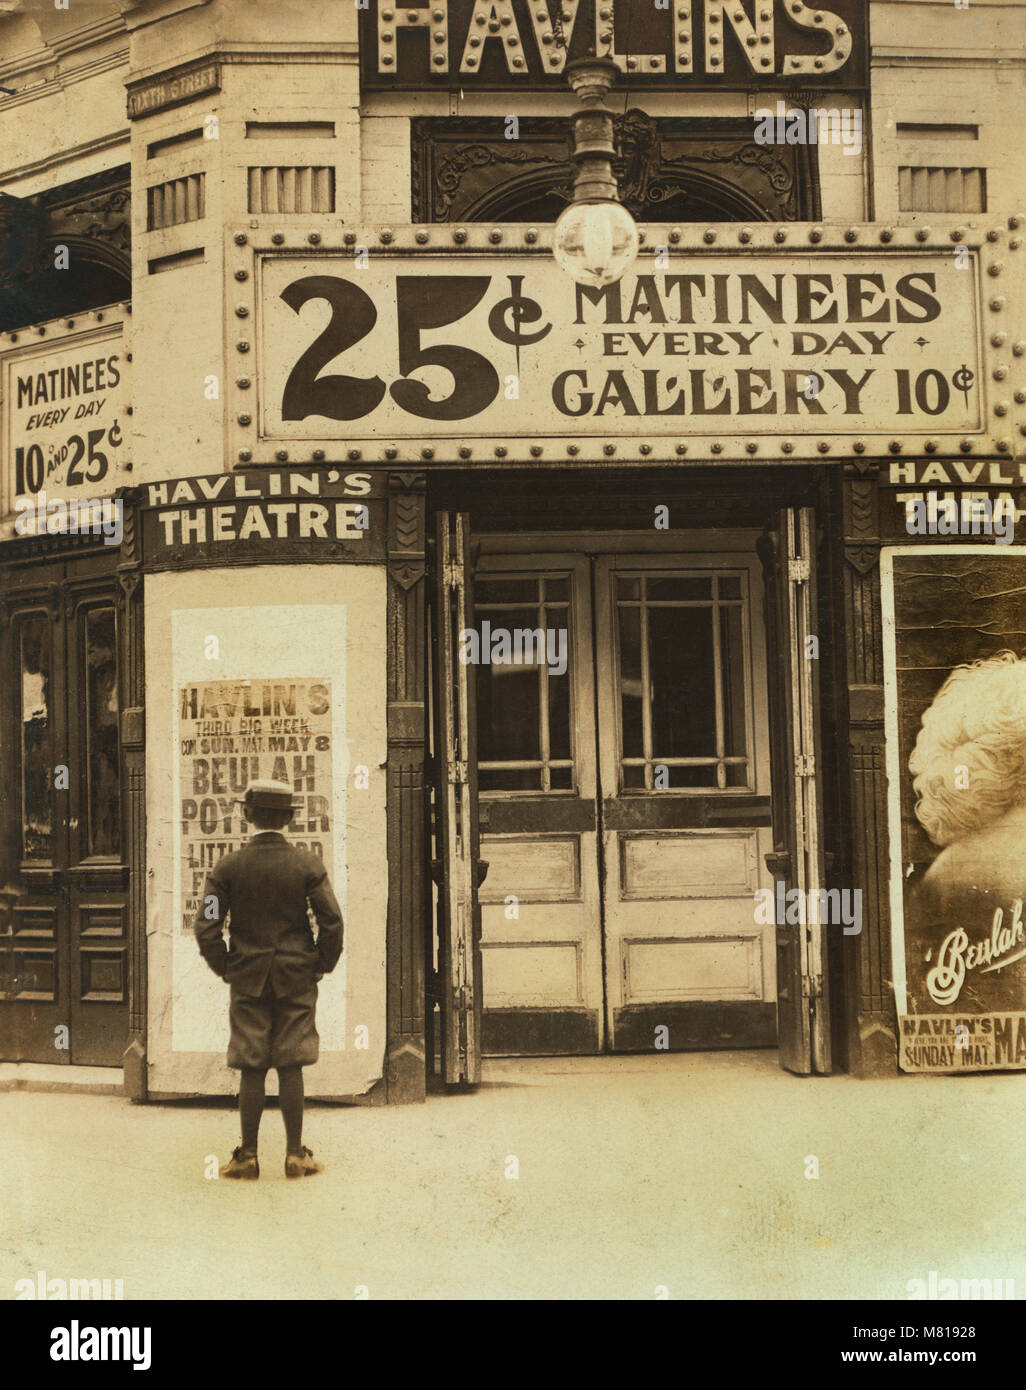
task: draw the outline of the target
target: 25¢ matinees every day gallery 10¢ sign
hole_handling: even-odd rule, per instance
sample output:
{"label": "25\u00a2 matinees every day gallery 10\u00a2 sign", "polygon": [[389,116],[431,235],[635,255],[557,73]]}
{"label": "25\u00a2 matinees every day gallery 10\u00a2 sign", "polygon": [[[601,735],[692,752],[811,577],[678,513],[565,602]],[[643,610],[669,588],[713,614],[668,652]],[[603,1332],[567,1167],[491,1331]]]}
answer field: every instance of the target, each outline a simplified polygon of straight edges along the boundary
{"label": "25\u00a2 matinees every day gallery 10\u00a2 sign", "polygon": [[[366,445],[362,458],[559,460],[632,454],[757,460],[770,454],[805,458],[903,450],[948,453],[1016,451],[1016,443],[993,438],[1013,425],[993,418],[988,395],[998,343],[1010,335],[985,337],[981,281],[992,249],[984,243],[932,249],[843,247],[842,228],[830,231],[837,246],[752,252],[684,250],[651,245],[670,229],[650,227],[646,252],[620,281],[598,290],[578,285],[544,251],[488,252],[482,244],[487,228],[474,228],[472,248],[461,251],[354,245],[350,253],[242,252],[253,268],[235,306],[236,350],[255,356],[256,378],[236,378],[231,441],[234,462],[303,461],[329,455],[341,445]],[[999,377],[1023,373],[1018,360]],[[893,233],[913,241],[913,228]]]}

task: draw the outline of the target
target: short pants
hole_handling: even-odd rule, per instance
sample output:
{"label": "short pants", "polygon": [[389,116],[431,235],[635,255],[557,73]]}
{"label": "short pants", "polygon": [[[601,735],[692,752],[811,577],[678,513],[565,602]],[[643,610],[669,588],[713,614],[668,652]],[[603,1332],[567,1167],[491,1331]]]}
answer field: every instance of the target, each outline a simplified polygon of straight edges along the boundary
{"label": "short pants", "polygon": [[319,1037],[314,1023],[318,990],[316,984],[303,993],[280,997],[275,995],[269,978],[260,997],[246,997],[232,991],[229,1008],[230,1035],[227,1057],[227,1066],[237,1069],[248,1068],[261,1069],[311,1065],[317,1062],[319,1055]]}

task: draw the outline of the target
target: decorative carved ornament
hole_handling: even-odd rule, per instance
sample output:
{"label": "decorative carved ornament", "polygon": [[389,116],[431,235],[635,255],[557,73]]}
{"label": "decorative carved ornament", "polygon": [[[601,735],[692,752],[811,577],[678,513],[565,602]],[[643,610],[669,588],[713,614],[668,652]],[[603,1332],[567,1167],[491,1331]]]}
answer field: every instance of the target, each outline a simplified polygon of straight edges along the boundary
{"label": "decorative carved ornament", "polygon": [[866,575],[878,565],[880,546],[878,514],[878,495],[875,476],[845,477],[846,509],[845,543],[844,552],[846,561],[861,575]]}
{"label": "decorative carved ornament", "polygon": [[[615,120],[616,172],[623,202],[638,220],[804,220],[820,216],[817,151],[804,146],[764,146],[754,142],[754,121],[747,119],[654,118],[634,108]],[[412,122],[413,217],[423,222],[545,219],[542,210],[555,216],[571,197],[569,124],[563,119],[544,117],[520,120],[517,140],[506,139],[506,122],[501,118],[417,118]]]}
{"label": "decorative carved ornament", "polygon": [[[129,166],[125,165],[20,200],[0,193],[0,330],[16,328],[131,297],[131,199]],[[75,275],[54,276],[55,247],[66,246]]]}
{"label": "decorative carved ornament", "polygon": [[88,259],[104,264],[130,278],[131,272],[131,192],[129,166],[76,181],[40,195],[45,245],[41,253],[42,267],[52,269],[52,248],[56,243],[77,244],[85,250]]}

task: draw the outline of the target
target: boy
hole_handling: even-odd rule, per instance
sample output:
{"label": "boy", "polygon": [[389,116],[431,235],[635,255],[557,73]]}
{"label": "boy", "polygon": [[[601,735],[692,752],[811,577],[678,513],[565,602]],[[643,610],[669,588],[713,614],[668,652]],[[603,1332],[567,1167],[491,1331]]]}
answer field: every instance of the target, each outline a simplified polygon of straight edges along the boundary
{"label": "boy", "polygon": [[[245,816],[255,830],[245,847],[222,858],[207,877],[194,929],[201,954],[216,974],[230,984],[228,1065],[241,1071],[239,1098],[242,1141],[220,1173],[225,1178],[258,1179],[257,1140],[264,1105],[266,1070],[273,1065],[279,1074],[279,1105],[286,1129],[286,1178],[315,1175],[324,1169],[302,1143],[304,1095],[302,1067],[318,1061],[319,1040],[315,1025],[317,982],[335,967],[342,952],[343,921],[323,864],[314,854],[290,846],[280,831],[291,820],[295,806],[289,785],[263,779],[249,784],[243,802]],[[307,911],[308,903],[318,924],[316,946]],[[229,920],[230,949],[225,948],[223,929],[226,916]]]}

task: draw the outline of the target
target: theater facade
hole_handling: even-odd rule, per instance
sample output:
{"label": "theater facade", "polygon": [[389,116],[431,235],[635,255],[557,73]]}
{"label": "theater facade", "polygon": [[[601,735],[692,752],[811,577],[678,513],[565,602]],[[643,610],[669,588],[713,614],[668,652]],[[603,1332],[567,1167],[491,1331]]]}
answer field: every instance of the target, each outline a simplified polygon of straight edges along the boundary
{"label": "theater facade", "polygon": [[[0,21],[0,1084],[120,1085],[133,1101],[230,1092],[223,988],[202,963],[190,930],[205,872],[246,837],[240,802],[251,779],[287,780],[301,802],[288,835],[327,863],[347,924],[342,966],[320,986],[321,1055],[307,1093],[361,1104],[417,1101],[433,1086],[475,1086],[487,1057],[772,1049],[790,1073],[863,1077],[1026,1069],[1026,937],[1017,850],[1026,839],[1023,495],[1026,484],[1026,186],[1006,116],[1026,63],[1024,3],[948,5],[935,0],[709,0],[689,6],[511,0],[285,6],[260,0],[73,1],[68,11],[17,2]],[[621,278],[598,287],[572,279],[553,258],[553,225],[572,197],[569,65],[595,52],[613,59],[618,195],[642,229],[639,256]]]}

